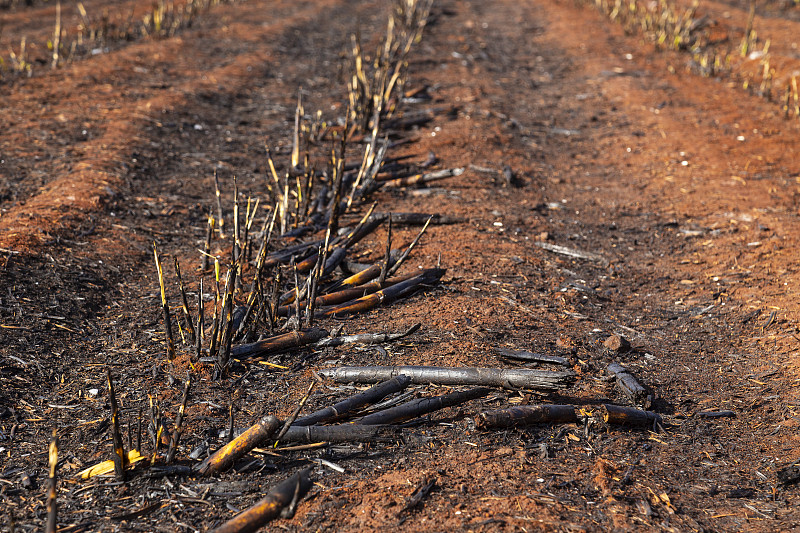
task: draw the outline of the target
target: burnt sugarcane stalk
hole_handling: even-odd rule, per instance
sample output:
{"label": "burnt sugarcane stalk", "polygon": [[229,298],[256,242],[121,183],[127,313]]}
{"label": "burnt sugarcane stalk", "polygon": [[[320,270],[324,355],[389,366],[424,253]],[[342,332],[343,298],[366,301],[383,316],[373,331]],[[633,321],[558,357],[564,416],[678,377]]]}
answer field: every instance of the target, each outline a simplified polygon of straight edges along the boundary
{"label": "burnt sugarcane stalk", "polygon": [[165,459],[165,464],[170,464],[174,458],[182,429],[183,421],[191,385],[191,375],[188,375],[184,385],[183,398],[176,418],[175,427],[171,437],[168,450]]}
{"label": "burnt sugarcane stalk", "polygon": [[113,457],[115,476],[118,481],[125,481],[125,477],[126,455],[120,430],[118,405],[116,399],[110,368],[106,368],[109,399],[111,410],[111,425],[113,448]]}
{"label": "burnt sugarcane stalk", "polygon": [[57,530],[57,469],[59,447],[57,432],[54,428],[49,446],[49,465],[48,488],[48,494],[46,507],[47,511],[46,533],[55,533]]}
{"label": "burnt sugarcane stalk", "polygon": [[556,364],[564,366],[569,366],[569,361],[565,358],[557,356],[535,353],[524,350],[515,350],[498,347],[499,348],[495,348],[495,352],[502,357],[509,359],[541,363],[547,363]]}
{"label": "burnt sugarcane stalk", "polygon": [[319,310],[320,316],[326,317],[365,312],[382,304],[386,304],[403,297],[414,291],[422,285],[429,285],[437,282],[445,273],[445,269],[429,269],[409,279],[386,288],[369,295],[365,296],[344,304]]}
{"label": "burnt sugarcane stalk", "polygon": [[201,277],[199,286],[198,301],[198,317],[195,329],[196,333],[195,340],[195,359],[199,360],[202,350],[202,346],[204,334],[203,327],[204,329],[204,305],[203,301],[204,285],[203,277]]}
{"label": "burnt sugarcane stalk", "polygon": [[310,328],[302,330],[290,332],[259,341],[254,343],[236,346],[231,349],[231,356],[237,358],[245,358],[262,357],[273,354],[283,352],[317,342],[321,339],[328,336],[328,332],[320,328]]}
{"label": "burnt sugarcane stalk", "polygon": [[196,469],[197,473],[202,476],[206,476],[226,470],[240,458],[256,447],[268,441],[280,427],[281,423],[275,416],[267,415],[240,435],[221,448],[211,456],[203,461]]}
{"label": "burnt sugarcane stalk", "polygon": [[627,368],[616,362],[612,362],[606,369],[607,373],[615,377],[618,389],[635,405],[646,409],[649,408],[652,402],[652,396],[644,386],[629,372]]}
{"label": "burnt sugarcane stalk", "polygon": [[549,390],[557,390],[565,388],[574,380],[574,373],[570,371],[550,371],[520,368],[508,369],[468,367],[389,366],[367,366],[363,367],[343,367],[324,369],[319,372],[322,376],[344,383],[350,382],[371,383],[389,379],[402,374],[409,376],[414,384],[475,385],[514,388]]}
{"label": "burnt sugarcane stalk", "polygon": [[387,396],[404,390],[412,381],[406,375],[401,375],[374,386],[365,391],[344,400],[333,405],[317,411],[304,417],[299,418],[293,423],[293,427],[306,426],[310,426],[339,419],[346,415],[363,407],[378,402]]}
{"label": "burnt sugarcane stalk", "polygon": [[468,401],[483,397],[490,393],[492,389],[485,387],[480,387],[469,390],[433,397],[421,398],[381,411],[368,415],[356,420],[355,424],[368,425],[374,425],[389,424],[414,418],[448,407],[459,405]]}
{"label": "burnt sugarcane stalk", "polygon": [[359,334],[325,338],[315,343],[315,347],[331,347],[340,346],[346,344],[379,344],[398,340],[414,333],[422,326],[418,323],[413,326],[404,332],[398,333],[377,333]]}
{"label": "burnt sugarcane stalk", "polygon": [[[390,279],[383,282],[373,281],[360,286],[342,290],[317,297],[314,302],[314,307],[329,306],[350,302],[405,281],[409,280],[416,275],[409,275]],[[278,308],[278,316],[289,316],[292,312],[292,306],[288,305],[284,305]],[[304,307],[308,305],[308,301],[301,301],[299,306]]]}
{"label": "burnt sugarcane stalk", "polygon": [[177,256],[174,259],[174,265],[179,285],[179,289],[182,301],[182,309],[187,331],[189,332],[189,339],[193,344],[195,341],[196,334],[192,318],[189,309],[188,299],[186,293]]}
{"label": "burnt sugarcane stalk", "polygon": [[162,267],[155,242],[153,244],[154,256],[159,280],[162,305],[163,318],[164,322],[167,360],[173,360],[175,356],[175,349],[171,324],[171,317],[165,290],[165,286]]}
{"label": "burnt sugarcane stalk", "polygon": [[221,193],[219,184],[218,173],[216,169],[214,171],[215,196],[218,210],[218,229],[221,241],[225,239],[224,232],[224,217],[223,210],[221,202]]}
{"label": "burnt sugarcane stalk", "polygon": [[604,404],[600,411],[603,422],[612,425],[617,425],[633,427],[653,428],[662,422],[662,418],[659,414],[630,407],[608,404]]}
{"label": "burnt sugarcane stalk", "polygon": [[400,187],[420,185],[456,176],[460,176],[464,172],[465,168],[454,168],[452,169],[448,169],[406,177],[387,180],[379,183],[384,186],[391,187]]}
{"label": "burnt sugarcane stalk", "polygon": [[310,469],[305,469],[272,488],[266,497],[212,531],[211,533],[253,533],[272,520],[281,516],[292,517],[295,507],[313,485],[310,479]]}
{"label": "burnt sugarcane stalk", "polygon": [[206,238],[202,255],[201,264],[201,272],[207,270],[210,253],[211,244],[213,236],[215,224],[215,219],[209,211],[208,220],[208,226],[207,231]]}
{"label": "burnt sugarcane stalk", "polygon": [[[441,224],[443,225],[459,223],[464,221],[464,219],[440,214],[421,213],[411,212],[406,212],[396,213],[391,213],[393,224],[397,226],[407,225],[411,226],[416,225],[424,225],[430,219],[432,224]],[[388,213],[379,213],[374,213],[373,217],[378,218],[384,218],[388,216]]]}
{"label": "burnt sugarcane stalk", "polygon": [[320,442],[335,443],[360,442],[387,442],[397,439],[401,434],[400,429],[395,427],[379,425],[339,424],[341,425],[320,426],[316,425],[306,426],[300,426],[292,425],[279,442],[308,443],[316,443]]}
{"label": "burnt sugarcane stalk", "polygon": [[360,286],[373,280],[379,276],[383,266],[379,264],[375,264],[340,281],[331,286],[326,289],[327,292],[338,291],[347,288]]}
{"label": "burnt sugarcane stalk", "polygon": [[480,412],[476,420],[478,427],[489,429],[516,426],[522,426],[536,424],[557,424],[578,422],[574,406],[570,405],[560,405],[542,404],[544,405],[516,406],[505,409]]}

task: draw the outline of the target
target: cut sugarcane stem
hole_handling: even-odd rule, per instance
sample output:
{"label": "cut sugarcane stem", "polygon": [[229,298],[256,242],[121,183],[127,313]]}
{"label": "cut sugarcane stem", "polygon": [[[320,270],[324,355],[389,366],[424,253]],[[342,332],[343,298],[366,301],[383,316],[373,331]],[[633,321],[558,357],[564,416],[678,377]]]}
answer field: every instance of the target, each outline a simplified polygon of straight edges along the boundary
{"label": "cut sugarcane stem", "polygon": [[471,400],[483,397],[490,393],[492,389],[485,387],[479,387],[474,389],[433,397],[416,399],[406,403],[368,415],[356,420],[355,424],[366,425],[390,424],[418,417],[448,407],[459,405]]}
{"label": "cut sugarcane stem", "polygon": [[564,366],[569,366],[569,361],[565,358],[558,356],[535,353],[525,350],[515,350],[499,347],[495,348],[495,352],[503,358],[529,362],[544,363],[556,364]]}
{"label": "cut sugarcane stem", "polygon": [[383,304],[388,304],[413,292],[423,285],[430,285],[436,283],[446,272],[442,269],[428,269],[404,281],[395,284],[374,293],[340,305],[318,310],[320,316],[329,317],[364,312]]}
{"label": "cut sugarcane stem", "polygon": [[280,426],[280,421],[272,415],[264,417],[201,463],[196,469],[197,473],[202,476],[206,476],[227,470],[231,466],[240,458],[256,447],[266,442],[273,436]]}
{"label": "cut sugarcane stem", "polygon": [[659,414],[630,407],[608,404],[604,404],[600,410],[600,414],[604,423],[611,425],[617,425],[633,427],[650,428],[655,428],[663,421]]}
{"label": "cut sugarcane stem", "polygon": [[304,112],[302,100],[302,92],[299,92],[295,116],[291,160],[292,169],[296,169],[299,167],[300,141],[301,123],[303,118]]}
{"label": "cut sugarcane stem", "polygon": [[551,371],[517,368],[510,369],[467,367],[400,366],[399,366],[365,366],[361,367],[342,367],[319,370],[320,375],[341,383],[355,382],[360,383],[372,383],[390,379],[401,374],[407,375],[413,383],[422,384],[455,385],[478,385],[522,389],[557,390],[564,389],[574,381],[575,374],[570,371]]}
{"label": "cut sugarcane stem", "polygon": [[224,217],[222,205],[221,200],[221,192],[219,183],[218,172],[216,168],[213,173],[215,188],[215,195],[218,212],[217,223],[220,239],[223,240],[225,239],[224,230]]}
{"label": "cut sugarcane stem", "polygon": [[199,361],[202,351],[202,346],[204,334],[204,304],[203,300],[204,290],[204,281],[201,276],[199,285],[198,300],[197,304],[198,308],[198,317],[195,330],[196,331],[195,344],[195,359]]}
{"label": "cut sugarcane stem", "polygon": [[314,346],[319,348],[339,346],[352,343],[357,344],[377,344],[395,341],[412,334],[420,328],[421,324],[418,323],[413,326],[404,332],[398,333],[374,333],[350,335],[332,337],[328,337],[316,342]]}
{"label": "cut sugarcane stem", "polygon": [[189,336],[190,342],[195,343],[196,333],[195,329],[189,308],[188,300],[180,269],[179,263],[176,256],[174,259],[174,266],[179,285],[179,290],[181,295],[183,316],[185,321],[187,331],[189,332]]}
{"label": "cut sugarcane stem", "polygon": [[113,448],[113,457],[115,476],[118,481],[125,481],[126,454],[120,430],[119,415],[119,411],[110,369],[106,367],[107,382],[110,408],[111,406],[111,425]]}
{"label": "cut sugarcane stem", "polygon": [[57,530],[57,516],[58,512],[57,499],[57,470],[59,446],[57,432],[54,428],[52,434],[49,446],[49,465],[48,488],[47,505],[46,503],[47,517],[45,532],[49,533],[55,533]]}
{"label": "cut sugarcane stem", "polygon": [[208,217],[207,230],[206,237],[203,250],[201,262],[201,271],[206,271],[208,267],[208,261],[209,261],[211,245],[213,237],[215,225],[215,219],[213,215],[210,211]]}
{"label": "cut sugarcane stem", "polygon": [[388,217],[388,221],[387,238],[384,262],[381,269],[381,272],[378,278],[379,283],[383,283],[385,281],[390,268],[391,258],[392,230],[392,217],[391,212]]}
{"label": "cut sugarcane stem", "polygon": [[153,246],[154,256],[159,280],[165,335],[166,349],[167,359],[171,361],[175,356],[175,349],[172,331],[171,321],[171,317],[165,290],[165,285],[162,266],[155,242],[153,242]]}
{"label": "cut sugarcane stem", "polygon": [[480,412],[476,420],[478,427],[487,429],[538,424],[550,424],[573,423],[578,421],[574,405],[562,405],[542,404],[544,405],[516,406],[499,410]]}
{"label": "cut sugarcane stem", "polygon": [[400,428],[382,425],[370,425],[344,424],[325,426],[318,425],[300,426],[293,424],[279,441],[282,443],[318,443],[322,442],[333,443],[364,442],[388,442],[398,439],[402,434]]}
{"label": "cut sugarcane stem", "polygon": [[231,349],[231,356],[237,358],[250,358],[263,357],[274,354],[288,351],[302,347],[316,342],[323,338],[328,336],[328,332],[320,328],[312,328],[303,330],[290,332],[265,339],[254,343],[236,346]]}
{"label": "cut sugarcane stem", "polygon": [[188,375],[184,385],[183,396],[181,404],[176,418],[175,427],[172,434],[168,450],[165,459],[165,463],[169,464],[173,461],[177,448],[182,428],[185,411],[189,395],[191,384],[191,375]]}
{"label": "cut sugarcane stem", "polygon": [[404,390],[412,381],[406,375],[401,375],[376,385],[367,390],[335,404],[295,420],[292,426],[311,426],[322,423],[330,422],[341,418],[361,408],[378,402],[387,396]]}
{"label": "cut sugarcane stem", "polygon": [[381,185],[388,187],[403,187],[421,185],[426,184],[431,182],[461,175],[465,169],[463,168],[456,168],[452,169],[448,169],[401,178],[392,179],[381,182]]}
{"label": "cut sugarcane stem", "polygon": [[269,522],[284,515],[286,509],[293,509],[311,488],[310,469],[306,469],[299,472],[272,488],[266,497],[212,531],[210,533],[253,533]]}

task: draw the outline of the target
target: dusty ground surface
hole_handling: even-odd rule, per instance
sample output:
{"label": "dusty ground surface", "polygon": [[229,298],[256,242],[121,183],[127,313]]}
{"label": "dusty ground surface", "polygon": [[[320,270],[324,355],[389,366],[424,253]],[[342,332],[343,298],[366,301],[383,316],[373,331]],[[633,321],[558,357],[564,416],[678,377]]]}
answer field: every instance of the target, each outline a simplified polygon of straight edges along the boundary
{"label": "dusty ground surface", "polygon": [[[441,284],[410,298],[348,320],[322,320],[322,327],[343,326],[345,333],[397,331],[421,322],[421,332],[379,350],[349,347],[282,354],[269,360],[288,370],[247,362],[233,366],[229,376],[216,382],[200,364],[178,456],[183,465],[198,443],[219,447],[232,402],[237,427],[246,427],[264,414],[289,415],[313,378],[312,371],[338,364],[427,364],[506,367],[494,347],[525,349],[569,357],[577,383],[556,395],[506,390],[409,424],[405,441],[249,456],[233,470],[210,480],[177,476],[151,478],[140,468],[126,485],[107,477],[78,482],[76,472],[111,455],[105,368],[114,373],[126,438],[152,394],[173,420],[188,366],[186,356],[166,362],[152,248],[154,239],[167,263],[180,258],[191,294],[195,294],[207,213],[214,205],[213,170],[218,169],[228,213],[234,174],[243,196],[267,198],[265,141],[285,167],[298,89],[302,86],[308,114],[319,108],[329,121],[344,114],[349,36],[358,29],[371,49],[380,41],[389,9],[384,3],[347,1],[252,2],[218,5],[172,36],[109,42],[102,53],[81,55],[54,71],[34,61],[33,76],[4,75],[0,143],[0,491],[4,530],[41,530],[44,524],[48,440],[55,427],[60,439],[59,525],[64,531],[207,530],[258,500],[274,484],[308,463],[315,466],[315,485],[293,518],[275,521],[274,529],[350,531],[401,527],[408,531],[787,530],[800,526],[798,487],[779,483],[776,472],[800,457],[797,350],[800,165],[795,156],[800,122],[771,101],[741,89],[741,72],[708,79],[692,73],[688,54],[660,51],[639,35],[626,33],[593,8],[570,2],[436,2],[425,35],[411,53],[407,89],[426,87],[431,100],[406,104],[405,111],[452,106],[454,110],[403,134],[410,141],[389,151],[421,163],[432,150],[440,168],[467,167],[465,174],[418,188],[383,189],[373,196],[382,211],[439,213],[458,217],[455,224],[431,226],[404,271],[441,264],[448,271]],[[566,424],[493,431],[477,430],[472,419],[480,409],[539,402],[572,403],[585,408],[625,400],[602,375],[611,360],[623,362],[654,392],[663,432]],[[788,2],[769,2],[755,19],[760,39],[770,38],[780,76],[790,76],[797,60],[798,10]],[[52,4],[2,6],[3,47],[28,34],[35,57],[52,31]],[[746,26],[747,2],[704,2],[719,42],[736,47]],[[387,231],[381,227],[353,251],[358,261],[380,261]],[[311,396],[309,410],[352,394],[353,389],[326,383]],[[416,487],[434,478],[435,486],[416,508],[404,509]],[[630,339],[632,350],[615,354],[602,344],[613,333]],[[580,260],[548,251],[543,243],[595,254]],[[419,228],[397,226],[394,238],[407,243]],[[732,410],[734,418],[700,418],[706,410]],[[65,7],[64,28],[75,28],[79,17]],[[174,305],[179,297],[170,269],[167,291]],[[511,186],[498,171],[508,164],[517,175]],[[312,462],[319,457],[341,466],[343,473]],[[127,14],[131,9],[114,1],[108,11]],[[219,254],[231,244],[216,240],[212,252]],[[85,3],[91,16],[104,2]],[[443,389],[419,386],[420,395]],[[145,435],[142,453],[153,453]]]}

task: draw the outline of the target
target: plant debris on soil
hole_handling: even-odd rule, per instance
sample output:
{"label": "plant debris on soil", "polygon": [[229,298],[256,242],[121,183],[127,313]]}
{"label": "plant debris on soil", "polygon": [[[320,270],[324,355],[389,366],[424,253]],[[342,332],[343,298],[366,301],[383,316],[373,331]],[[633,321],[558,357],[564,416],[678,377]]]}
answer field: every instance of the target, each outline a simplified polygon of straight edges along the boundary
{"label": "plant debris on soil", "polygon": [[3,531],[256,531],[265,526],[295,531],[360,531],[397,527],[412,531],[789,530],[800,527],[800,373],[798,367],[800,164],[794,156],[800,139],[800,7],[789,1],[537,1],[371,0],[111,2],[96,0],[72,3],[0,1],[0,341],[0,523]]}

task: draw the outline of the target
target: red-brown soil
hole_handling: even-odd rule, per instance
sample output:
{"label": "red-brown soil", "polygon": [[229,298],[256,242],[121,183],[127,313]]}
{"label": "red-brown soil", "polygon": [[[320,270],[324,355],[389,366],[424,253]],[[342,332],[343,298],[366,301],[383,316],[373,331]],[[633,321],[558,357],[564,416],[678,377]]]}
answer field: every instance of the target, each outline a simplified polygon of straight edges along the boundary
{"label": "red-brown soil", "polygon": [[[260,499],[272,485],[319,457],[343,467],[343,473],[315,464],[315,485],[293,518],[275,521],[274,529],[344,531],[400,529],[411,531],[789,530],[800,527],[798,486],[780,484],[775,472],[800,458],[798,354],[800,207],[799,120],[778,103],[741,89],[748,65],[741,59],[717,79],[694,75],[687,53],[660,50],[637,34],[628,34],[596,9],[571,1],[436,2],[423,38],[411,51],[407,88],[427,87],[432,101],[407,105],[409,110],[455,106],[407,136],[414,141],[390,150],[421,162],[433,150],[440,168],[467,167],[466,173],[417,189],[383,189],[373,196],[381,211],[442,213],[461,222],[431,226],[403,271],[441,264],[448,272],[440,286],[350,320],[322,320],[322,327],[343,326],[345,333],[399,331],[419,321],[422,331],[380,350],[348,347],[274,357],[286,370],[245,363],[217,382],[202,365],[189,406],[180,459],[204,440],[218,448],[233,400],[237,428],[269,413],[288,417],[319,369],[339,364],[417,364],[500,367],[494,347],[526,349],[570,358],[578,382],[559,394],[502,391],[411,425],[404,442],[258,455],[214,479],[135,476],[125,485],[108,478],[76,481],[76,472],[111,455],[105,368],[114,373],[126,436],[153,394],[173,419],[188,366],[186,357],[165,361],[159,290],[150,247],[155,240],[167,265],[177,256],[193,293],[208,211],[214,206],[214,169],[229,200],[234,174],[243,196],[267,198],[265,141],[286,164],[298,91],[302,86],[307,114],[319,109],[328,121],[344,115],[350,34],[360,30],[365,49],[374,50],[386,26],[387,3],[349,0],[254,1],[217,5],[172,36],[110,43],[105,53],[79,55],[57,69],[36,63],[30,78],[6,72],[0,86],[0,415],[0,496],[3,530],[43,530],[49,437],[55,427],[60,439],[59,527],[65,531],[168,531],[209,529]],[[480,409],[546,401],[591,407],[624,400],[603,375],[610,361],[620,360],[654,391],[663,433],[570,424],[495,431],[476,430],[474,417]],[[800,10],[787,2],[766,2],[754,19],[761,45],[770,38],[777,78],[790,78],[799,58]],[[0,10],[3,48],[27,35],[40,54],[53,27],[53,4],[36,1]],[[737,47],[746,26],[748,2],[702,2],[720,42]],[[380,261],[387,230],[381,228],[356,247],[360,261]],[[326,384],[311,395],[310,410],[351,394],[353,389]],[[403,509],[420,482],[435,477],[436,487],[414,510]],[[577,259],[547,251],[542,242],[600,255],[600,260]],[[612,354],[602,342],[613,333],[630,339],[631,351]],[[87,9],[129,13],[123,2],[85,2]],[[397,227],[394,238],[407,243],[419,228]],[[705,410],[732,410],[734,418],[700,418]],[[71,32],[79,18],[65,6],[64,27]],[[518,181],[509,186],[499,171],[508,164]],[[179,298],[170,269],[168,293],[174,304]],[[151,511],[134,518],[122,516],[145,507]]]}

